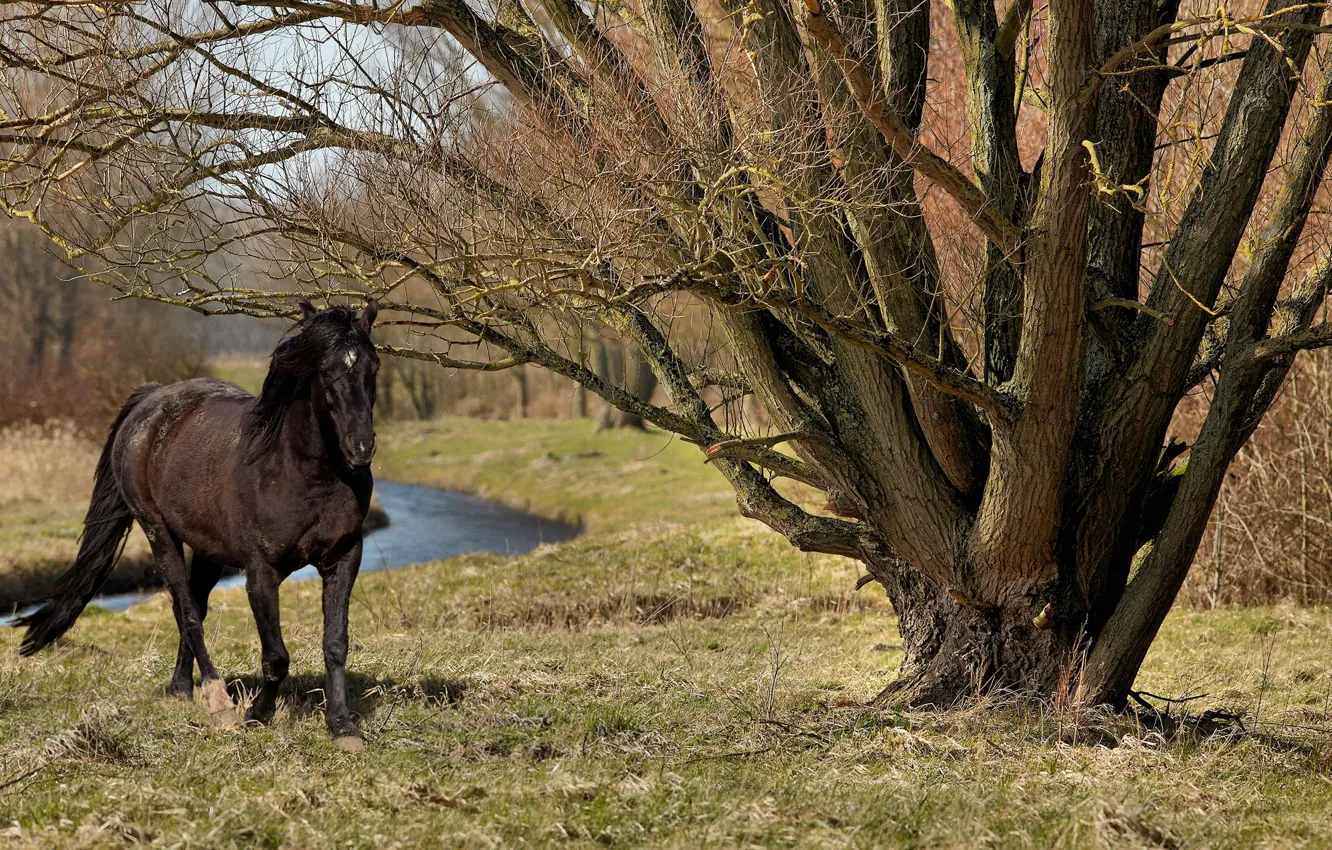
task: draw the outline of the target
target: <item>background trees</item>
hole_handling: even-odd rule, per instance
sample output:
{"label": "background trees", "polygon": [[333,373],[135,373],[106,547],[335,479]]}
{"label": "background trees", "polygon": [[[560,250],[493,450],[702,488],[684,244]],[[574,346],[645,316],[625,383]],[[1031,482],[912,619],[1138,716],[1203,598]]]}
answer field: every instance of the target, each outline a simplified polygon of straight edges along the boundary
{"label": "background trees", "polygon": [[44,236],[35,228],[18,221],[0,232],[0,364],[0,426],[19,421],[72,420],[76,425],[101,428],[120,406],[128,390],[150,379],[171,380],[196,376],[204,372],[208,345],[189,314],[137,300],[114,308],[52,252]]}
{"label": "background trees", "polygon": [[[98,10],[39,3],[12,5],[3,26],[5,210],[37,222],[97,279],[125,292],[210,313],[288,314],[301,289],[341,298],[376,292],[405,334],[390,352],[439,366],[490,371],[535,364],[575,381],[619,409],[699,444],[735,487],[740,508],[805,549],[857,557],[893,600],[909,655],[902,677],[885,695],[938,704],[996,686],[1046,694],[1079,673],[1084,698],[1120,703],[1191,564],[1228,466],[1280,392],[1297,352],[1332,341],[1321,315],[1332,268],[1312,216],[1332,137],[1332,81],[1322,57],[1324,3],[1212,4],[1149,0],[778,2],[657,1],[589,6],[567,0],[505,0],[488,6],[433,0],[385,5],[356,2],[133,4]],[[591,334],[637,349],[661,385],[665,403],[632,393],[588,358]],[[263,260],[275,286],[237,285],[219,256]],[[774,484],[779,476],[824,490],[833,516],[811,512]],[[1182,401],[1206,408],[1184,444],[1166,441]],[[747,433],[737,403],[747,393],[760,400],[770,427]],[[961,104],[930,79],[953,71],[965,85]]]}

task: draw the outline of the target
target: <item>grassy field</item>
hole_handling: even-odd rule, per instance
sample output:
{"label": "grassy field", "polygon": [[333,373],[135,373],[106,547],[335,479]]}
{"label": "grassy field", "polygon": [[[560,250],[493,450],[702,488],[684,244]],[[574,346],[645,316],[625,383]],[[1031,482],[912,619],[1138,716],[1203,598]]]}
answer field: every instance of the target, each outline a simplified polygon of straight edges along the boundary
{"label": "grassy field", "polygon": [[[1173,696],[1204,694],[1188,710],[1219,709],[1243,717],[1223,734],[1167,740],[1125,718],[1076,718],[1062,708],[995,703],[945,715],[867,709],[864,702],[891,677],[900,656],[889,607],[873,590],[851,591],[859,570],[845,560],[801,555],[758,525],[737,517],[724,483],[693,449],[655,433],[596,434],[589,423],[448,421],[381,428],[380,476],[467,489],[550,516],[583,521],[585,536],[518,557],[468,556],[360,579],[352,609],[352,689],[371,746],[356,756],[332,748],[320,718],[319,587],[309,583],[286,587],[282,604],[294,675],[273,726],[228,733],[210,728],[202,708],[159,697],[174,660],[176,629],[162,598],[124,613],[89,612],[59,647],[30,660],[16,656],[17,633],[0,633],[0,847],[810,847],[995,848],[1210,847],[1325,847],[1332,843],[1332,736],[1332,686],[1327,651],[1332,614],[1323,610],[1178,611],[1169,619],[1140,685]],[[256,684],[257,640],[243,592],[217,593],[206,629],[214,657],[243,703]]]}
{"label": "grassy field", "polygon": [[733,492],[719,473],[704,463],[697,447],[662,432],[616,431],[597,433],[591,423],[545,420],[476,421],[459,417],[381,428],[375,468],[378,476],[404,482],[464,491],[545,517],[581,525],[588,531],[621,529],[640,522],[665,521],[707,524],[737,517]]}

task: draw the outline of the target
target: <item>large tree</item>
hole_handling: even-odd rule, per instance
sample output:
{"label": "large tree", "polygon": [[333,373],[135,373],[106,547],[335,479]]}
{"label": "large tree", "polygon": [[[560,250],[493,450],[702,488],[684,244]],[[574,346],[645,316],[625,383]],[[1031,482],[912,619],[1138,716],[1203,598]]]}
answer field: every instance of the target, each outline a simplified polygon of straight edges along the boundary
{"label": "large tree", "polygon": [[[1231,7],[1208,0],[950,0],[642,0],[589,4],[575,0],[287,0],[193,5],[6,3],[0,41],[8,93],[0,104],[4,209],[40,223],[75,261],[118,290],[207,312],[291,315],[299,294],[355,297],[374,291],[411,331],[391,352],[453,367],[492,370],[532,363],[564,375],[623,410],[696,443],[735,487],[741,512],[774,528],[800,549],[857,558],[886,590],[898,615],[907,661],[885,698],[940,705],[995,687],[1044,694],[1078,681],[1083,699],[1121,704],[1188,570],[1229,463],[1268,410],[1298,351],[1332,343],[1332,328],[1316,321],[1332,277],[1332,260],[1308,223],[1332,139],[1332,67],[1315,68],[1325,4],[1277,0]],[[587,333],[618,336],[650,365],[669,401],[660,406],[600,377],[587,358]],[[287,285],[241,287],[210,256],[261,257]],[[1188,446],[1166,441],[1178,405],[1205,390],[1206,418]],[[747,392],[766,410],[766,433],[744,433],[717,411]],[[809,512],[773,484],[781,476],[827,492],[829,512]],[[963,82],[965,123],[944,89],[952,72]]]}

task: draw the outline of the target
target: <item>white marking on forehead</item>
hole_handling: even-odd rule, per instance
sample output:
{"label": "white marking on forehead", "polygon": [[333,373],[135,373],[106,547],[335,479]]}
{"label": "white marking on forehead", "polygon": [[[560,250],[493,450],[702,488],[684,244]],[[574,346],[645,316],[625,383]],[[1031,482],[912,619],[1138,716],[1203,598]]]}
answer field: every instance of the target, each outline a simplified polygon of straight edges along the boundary
{"label": "white marking on forehead", "polygon": [[344,361],[349,368],[353,367],[358,355],[355,350],[348,350],[344,357]]}

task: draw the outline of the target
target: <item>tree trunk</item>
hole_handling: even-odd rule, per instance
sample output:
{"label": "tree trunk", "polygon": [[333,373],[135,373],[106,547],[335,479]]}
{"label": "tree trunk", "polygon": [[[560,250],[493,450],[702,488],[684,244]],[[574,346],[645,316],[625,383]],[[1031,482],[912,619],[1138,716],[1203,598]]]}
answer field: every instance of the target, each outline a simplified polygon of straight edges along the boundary
{"label": "tree trunk", "polygon": [[68,375],[72,370],[77,322],[79,311],[77,281],[61,281],[61,318],[57,333],[57,342],[58,350],[57,359],[59,371],[63,375]]}
{"label": "tree trunk", "polygon": [[896,608],[904,614],[900,627],[907,656],[897,679],[875,698],[878,704],[898,703],[913,707],[948,708],[978,696],[1003,692],[1024,694],[1053,695],[1072,680],[1076,668],[1072,642],[1060,630],[1039,628],[1026,610],[972,607],[949,600],[923,599]]}
{"label": "tree trunk", "polygon": [[397,372],[396,363],[391,363],[389,368],[383,368],[379,375],[377,388],[382,414],[387,418],[393,418],[395,413],[395,402],[394,387],[396,383],[394,379]]}
{"label": "tree trunk", "polygon": [[[612,343],[601,341],[598,345],[598,361],[602,370],[600,374],[608,381],[618,386],[633,397],[645,401],[650,401],[658,385],[657,378],[637,347],[632,345],[617,346],[614,355],[609,352]],[[598,421],[598,429],[623,428],[643,430],[647,427],[642,416],[605,402],[602,407]]]}
{"label": "tree trunk", "polygon": [[[594,373],[608,384],[619,387],[622,383],[622,359],[611,355],[611,342],[600,339],[593,343],[595,349],[594,360]],[[597,416],[597,430],[604,430],[616,427],[620,410],[604,399]]]}
{"label": "tree trunk", "polygon": [[940,591],[917,570],[898,560],[869,557],[865,559],[871,575],[885,588],[898,620],[904,656],[895,680],[876,696],[875,704],[947,708],[981,695],[1001,692],[1048,695],[1068,686],[1075,672],[1077,632],[1057,622],[1048,609],[1033,612],[1031,606],[982,606]]}
{"label": "tree trunk", "polygon": [[[636,346],[625,346],[623,350],[624,364],[623,369],[625,390],[635,397],[644,401],[650,402],[657,387],[657,380],[650,367]],[[616,426],[641,430],[646,428],[644,419],[639,415],[622,411]]]}
{"label": "tree trunk", "polygon": [[49,306],[50,297],[48,290],[39,290],[40,295],[38,302],[36,314],[31,321],[33,331],[29,346],[28,365],[36,374],[40,374],[44,369],[52,322]]}
{"label": "tree trunk", "polygon": [[513,368],[516,388],[516,394],[514,412],[514,418],[525,419],[528,415],[529,394],[528,377],[522,366]]}
{"label": "tree trunk", "polygon": [[580,384],[574,384],[571,400],[571,418],[578,419],[587,418],[587,395],[584,387]]}

